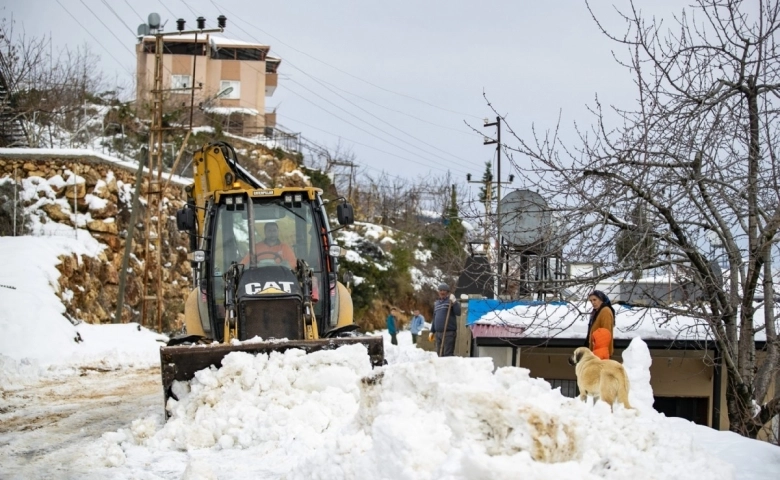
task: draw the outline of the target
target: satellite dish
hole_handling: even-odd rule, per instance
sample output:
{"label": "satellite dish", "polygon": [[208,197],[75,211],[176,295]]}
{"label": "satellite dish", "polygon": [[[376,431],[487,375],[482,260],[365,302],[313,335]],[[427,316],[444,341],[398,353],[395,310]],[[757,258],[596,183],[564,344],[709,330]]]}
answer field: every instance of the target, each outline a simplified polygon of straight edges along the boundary
{"label": "satellite dish", "polygon": [[505,240],[516,246],[530,246],[548,238],[552,228],[552,213],[543,197],[537,193],[529,190],[514,190],[500,200],[501,219],[501,232]]}
{"label": "satellite dish", "polygon": [[152,29],[159,29],[161,18],[160,20],[160,15],[156,13],[150,13],[148,16],[148,24],[151,30]]}
{"label": "satellite dish", "polygon": [[144,23],[145,24],[140,24],[137,29],[137,35],[140,36],[145,36],[149,35],[150,31],[149,25]]}

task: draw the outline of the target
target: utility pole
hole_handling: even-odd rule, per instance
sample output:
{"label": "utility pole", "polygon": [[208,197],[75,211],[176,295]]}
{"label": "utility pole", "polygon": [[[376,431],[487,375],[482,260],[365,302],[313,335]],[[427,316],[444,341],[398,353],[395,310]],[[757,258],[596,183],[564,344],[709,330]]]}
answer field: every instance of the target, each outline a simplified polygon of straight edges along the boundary
{"label": "utility pole", "polygon": [[[180,18],[176,21],[177,31],[165,32],[157,31],[152,34],[155,38],[154,79],[152,94],[152,125],[150,130],[147,187],[146,191],[147,209],[145,220],[144,265],[142,281],[143,285],[142,295],[141,324],[149,327],[147,307],[152,303],[156,303],[156,314],[154,318],[158,331],[162,331],[162,243],[164,220],[162,209],[162,177],[164,149],[163,142],[163,93],[174,90],[181,92],[182,88],[164,90],[163,75],[164,36],[195,34],[195,46],[193,55],[197,55],[197,34],[223,32],[226,24],[226,18],[221,14],[218,18],[218,29],[205,29],[205,18],[201,17],[197,19],[198,28],[194,30],[184,30],[185,20]],[[195,61],[193,61],[193,77],[188,88],[194,92]],[[154,241],[154,251],[151,251],[151,241]],[[126,241],[133,241],[130,237]]]}
{"label": "utility pole", "polygon": [[[504,182],[498,181],[493,181],[492,174],[482,180],[477,181],[472,179],[470,172],[467,176],[467,183],[484,184],[485,188],[485,223],[484,244],[488,258],[488,262],[492,262],[493,256],[489,241],[489,219],[492,208],[492,186],[496,185],[499,190],[501,184],[511,184],[514,179],[514,175],[509,175],[509,180]],[[498,288],[500,284],[499,277],[501,273],[500,254],[500,246],[499,253],[496,257],[497,259],[497,270],[498,274],[494,282],[494,298],[498,300]],[[501,220],[497,218],[497,223]]]}
{"label": "utility pole", "polygon": [[501,117],[496,115],[496,121],[489,123],[486,118],[484,122],[484,127],[496,126],[497,134],[496,139],[485,137],[482,145],[487,145],[496,144],[497,176],[496,184],[497,188],[496,217],[497,232],[496,245],[497,251],[496,260],[496,275],[494,285],[494,295],[497,300],[500,294],[500,283],[503,267],[503,256],[502,249],[503,245],[502,238],[500,200],[501,202],[501,183],[511,183],[513,176],[510,176],[510,182],[501,182]]}
{"label": "utility pole", "polygon": [[354,172],[354,168],[356,167],[355,163],[350,161],[341,161],[335,160],[329,162],[330,165],[335,166],[345,166],[350,168],[350,171],[348,187],[348,198],[351,203],[352,201],[352,184]]}

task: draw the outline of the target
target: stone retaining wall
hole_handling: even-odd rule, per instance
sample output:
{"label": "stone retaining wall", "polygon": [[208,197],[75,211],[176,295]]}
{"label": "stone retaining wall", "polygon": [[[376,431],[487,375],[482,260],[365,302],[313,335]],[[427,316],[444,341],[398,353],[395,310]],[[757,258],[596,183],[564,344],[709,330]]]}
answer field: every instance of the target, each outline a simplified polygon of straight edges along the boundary
{"label": "stone retaining wall", "polygon": [[[96,259],[82,256],[61,257],[60,270],[60,292],[69,317],[91,323],[110,323],[115,315],[120,271],[131,211],[132,193],[135,181],[135,166],[105,160],[91,156],[73,158],[30,154],[27,159],[15,151],[13,158],[0,153],[0,178],[11,177],[30,186],[34,184],[38,186],[32,197],[23,199],[23,205],[43,223],[56,223],[64,235],[77,224],[106,246]],[[166,218],[161,238],[163,270],[163,331],[170,332],[180,328],[183,322],[183,305],[191,283],[190,265],[186,258],[188,243],[187,235],[177,232],[175,222],[175,212],[184,205],[183,181],[170,183],[164,194],[163,209]],[[138,213],[126,283],[122,322],[141,322],[141,309],[143,262],[145,256],[145,230],[146,205],[144,201]],[[146,192],[147,174],[141,191]],[[153,310],[148,318],[157,318]],[[33,192],[32,188],[24,188],[27,193]]]}

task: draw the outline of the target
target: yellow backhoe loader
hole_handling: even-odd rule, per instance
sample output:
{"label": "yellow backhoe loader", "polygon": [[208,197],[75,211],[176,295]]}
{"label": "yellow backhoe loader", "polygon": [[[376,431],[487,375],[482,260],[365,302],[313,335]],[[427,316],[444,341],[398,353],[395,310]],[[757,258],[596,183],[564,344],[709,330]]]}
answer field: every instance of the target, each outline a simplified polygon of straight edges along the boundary
{"label": "yellow backhoe loader", "polygon": [[[185,303],[186,335],[173,338],[161,351],[162,379],[166,403],[172,395],[173,381],[189,381],[197,371],[212,365],[220,368],[223,357],[231,352],[242,351],[255,354],[299,348],[309,352],[355,343],[365,344],[373,366],[382,365],[384,358],[382,338],[360,335],[353,320],[352,300],[348,291],[337,277],[339,258],[345,253],[333,240],[321,190],[316,188],[267,188],[238,163],[234,149],[228,143],[216,142],[205,146],[194,155],[194,183],[186,188],[188,205],[177,212],[177,227],[190,235],[190,258],[193,268],[193,288]],[[352,205],[342,200],[337,205],[337,221],[343,226],[354,222]]]}

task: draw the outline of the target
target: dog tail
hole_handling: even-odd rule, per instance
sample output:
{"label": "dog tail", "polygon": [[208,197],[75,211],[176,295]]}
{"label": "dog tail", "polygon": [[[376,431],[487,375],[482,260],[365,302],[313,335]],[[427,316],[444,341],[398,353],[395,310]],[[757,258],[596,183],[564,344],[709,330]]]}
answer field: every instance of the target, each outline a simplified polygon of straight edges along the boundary
{"label": "dog tail", "polygon": [[630,386],[630,382],[627,373],[625,369],[621,369],[624,377],[624,381],[619,388],[618,395],[618,399],[623,405],[627,409],[633,409],[629,403],[628,397],[628,393]]}

